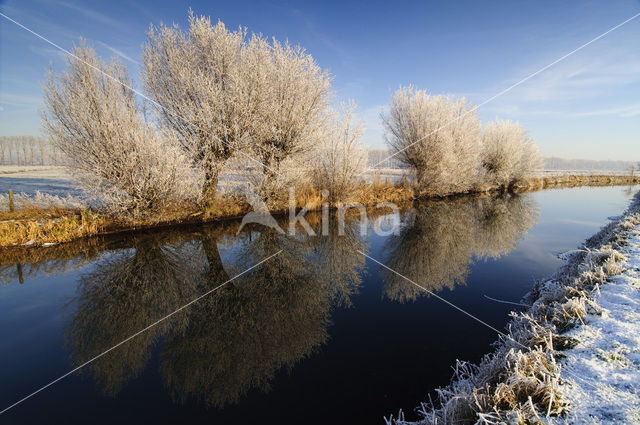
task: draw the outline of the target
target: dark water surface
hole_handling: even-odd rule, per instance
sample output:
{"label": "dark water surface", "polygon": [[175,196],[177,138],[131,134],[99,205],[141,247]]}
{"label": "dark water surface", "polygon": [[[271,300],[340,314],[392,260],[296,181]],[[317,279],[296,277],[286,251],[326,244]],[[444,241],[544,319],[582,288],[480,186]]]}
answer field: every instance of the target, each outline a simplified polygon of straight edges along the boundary
{"label": "dark water surface", "polygon": [[[344,236],[339,236],[337,222],[329,221],[328,236],[290,237],[259,227],[236,234],[238,223],[85,241],[45,249],[0,254],[0,411],[281,249],[281,253],[27,400],[0,416],[0,423],[201,423],[216,424],[383,423],[383,417],[402,409],[415,419],[412,409],[437,387],[448,383],[455,359],[477,362],[496,339],[496,333],[357,253],[361,250],[500,330],[506,325],[511,307],[486,297],[518,302],[536,280],[550,275],[562,265],[556,254],[573,249],[626,207],[632,192],[622,187],[551,190],[518,196],[455,199],[420,203],[402,212],[402,229],[397,236],[361,236],[357,217],[349,217]],[[320,214],[307,217],[317,232],[322,227]]]}

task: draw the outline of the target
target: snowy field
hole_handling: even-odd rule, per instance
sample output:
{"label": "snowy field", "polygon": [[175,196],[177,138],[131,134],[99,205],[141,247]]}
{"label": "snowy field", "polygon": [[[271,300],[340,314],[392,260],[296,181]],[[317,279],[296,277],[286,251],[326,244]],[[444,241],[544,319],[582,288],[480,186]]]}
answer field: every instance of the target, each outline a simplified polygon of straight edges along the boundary
{"label": "snowy field", "polygon": [[571,403],[567,422],[578,424],[640,424],[640,231],[636,227],[626,248],[621,251],[626,258],[625,271],[620,275],[610,278],[610,282],[602,286],[598,294],[594,295],[594,300],[602,309],[602,315],[590,314],[586,316],[584,325],[573,330],[567,335],[580,341],[574,348],[563,352],[567,356],[562,362],[563,374],[569,377],[568,382],[560,386],[560,391]]}
{"label": "snowy field", "polygon": [[16,194],[23,193],[32,196],[38,191],[42,193],[63,197],[68,195],[79,196],[82,192],[75,187],[64,167],[42,166],[28,166],[6,165],[0,167],[0,194],[5,195],[10,189]]}
{"label": "snowy field", "polygon": [[40,166],[18,165],[0,165],[0,178],[7,178],[5,177],[13,178],[17,177],[22,178],[34,177],[39,178],[43,178],[43,176],[50,178],[61,178],[59,179],[69,178],[66,172],[66,167],[60,166]]}

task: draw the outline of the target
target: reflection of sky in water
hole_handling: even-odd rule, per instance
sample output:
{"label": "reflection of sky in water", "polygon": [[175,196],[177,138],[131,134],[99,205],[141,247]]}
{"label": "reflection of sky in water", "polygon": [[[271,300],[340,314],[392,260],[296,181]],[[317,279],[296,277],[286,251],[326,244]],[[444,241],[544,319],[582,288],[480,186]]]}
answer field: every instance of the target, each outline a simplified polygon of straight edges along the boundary
{"label": "reflection of sky in water", "polygon": [[434,387],[448,383],[455,358],[478,361],[497,337],[491,331],[423,292],[408,290],[373,263],[353,253],[364,248],[372,257],[389,264],[490,324],[502,329],[511,306],[488,300],[484,296],[517,302],[530,288],[533,281],[550,275],[562,264],[556,254],[573,249],[626,207],[629,196],[622,187],[550,190],[505,200],[464,198],[421,204],[413,214],[402,214],[408,224],[397,238],[372,235],[361,241],[356,224],[346,240],[337,238],[293,240],[255,231],[236,238],[215,226],[193,231],[140,235],[135,238],[107,238],[101,242],[59,246],[60,258],[39,264],[35,272],[27,262],[21,266],[25,284],[18,284],[15,263],[0,270],[7,284],[0,287],[0,403],[8,405],[71,369],[72,363],[92,356],[220,282],[279,249],[285,250],[278,258],[221,289],[188,310],[84,369],[82,375],[69,377],[7,413],[6,419],[17,423],[55,421],[78,424],[91,415],[97,423],[203,421],[218,423],[381,422],[381,417],[402,409],[410,412]]}

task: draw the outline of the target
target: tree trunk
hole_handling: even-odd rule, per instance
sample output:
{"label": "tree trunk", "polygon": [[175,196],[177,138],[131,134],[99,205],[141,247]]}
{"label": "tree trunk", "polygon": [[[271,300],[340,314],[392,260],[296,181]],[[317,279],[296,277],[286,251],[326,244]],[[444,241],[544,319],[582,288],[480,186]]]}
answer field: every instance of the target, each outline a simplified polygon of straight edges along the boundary
{"label": "tree trunk", "polygon": [[215,204],[217,193],[217,188],[219,176],[219,172],[216,170],[210,170],[205,173],[205,178],[203,186],[202,193],[203,203],[206,209],[211,209]]}
{"label": "tree trunk", "polygon": [[205,255],[208,263],[208,269],[205,275],[206,282],[205,283],[205,289],[209,289],[217,286],[229,280],[229,277],[224,268],[217,244],[217,238],[209,233],[205,230],[200,238]]}

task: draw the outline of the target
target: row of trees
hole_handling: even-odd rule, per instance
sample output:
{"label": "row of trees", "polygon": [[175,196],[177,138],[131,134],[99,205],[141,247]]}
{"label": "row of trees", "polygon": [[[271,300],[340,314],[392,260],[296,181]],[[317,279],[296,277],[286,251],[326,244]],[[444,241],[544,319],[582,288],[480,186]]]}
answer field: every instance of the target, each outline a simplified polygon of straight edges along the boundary
{"label": "row of trees", "polygon": [[[220,22],[212,26],[210,19],[190,14],[188,30],[161,25],[150,29],[144,46],[142,75],[144,104],[139,103],[124,65],[114,59],[108,64],[99,59],[91,48],[81,43],[68,60],[66,72],[57,75],[50,71],[44,91],[43,129],[57,149],[63,152],[72,171],[86,191],[117,212],[144,215],[158,213],[173,201],[191,200],[207,208],[215,206],[220,173],[242,179],[268,208],[286,205],[287,188],[307,182],[329,192],[331,202],[350,202],[367,166],[367,152],[361,143],[363,128],[353,117],[354,104],[336,109],[331,103],[331,77],[301,48],[253,34],[249,36],[245,29],[230,31]],[[433,96],[405,87],[394,94],[389,114],[383,117],[389,146],[414,173],[414,182],[422,193],[439,195],[474,190],[482,181],[505,186],[537,167],[538,152],[518,125],[508,122],[491,123],[483,132],[478,118],[464,101],[445,96]]]}
{"label": "row of trees", "polygon": [[0,136],[0,165],[55,165],[60,164],[61,160],[60,153],[53,148],[47,139],[40,137],[26,135],[24,136]]}
{"label": "row of trees", "polygon": [[382,115],[387,142],[392,153],[413,172],[417,188],[424,194],[440,196],[477,190],[487,186],[506,186],[525,177],[542,166],[542,158],[537,147],[519,124],[508,121],[491,122],[483,128],[474,108],[470,107],[464,98],[459,99],[445,95],[434,96],[410,86],[399,89],[393,96],[388,113]]}
{"label": "row of trees", "polygon": [[247,36],[246,30],[230,31],[220,22],[212,26],[209,19],[190,14],[188,31],[175,26],[151,27],[144,48],[142,82],[150,119],[145,120],[124,66],[115,59],[108,65],[96,57],[94,51],[83,43],[74,50],[66,72],[58,75],[50,73],[45,89],[44,131],[68,158],[73,171],[88,192],[111,205],[130,212],[157,212],[172,199],[194,199],[206,206],[214,205],[220,173],[233,164],[243,164],[241,175],[270,207],[282,201],[286,186],[297,182],[312,170],[322,170],[314,176],[326,189],[344,194],[346,188],[355,188],[358,174],[366,167],[365,148],[360,144],[361,126],[355,123],[351,113],[353,105],[339,112],[331,108],[330,76],[303,49],[256,35]]}

